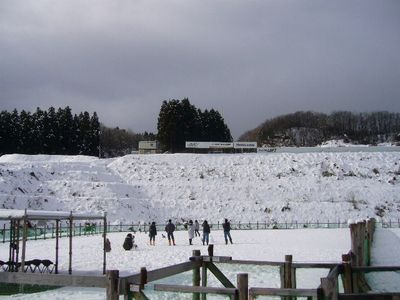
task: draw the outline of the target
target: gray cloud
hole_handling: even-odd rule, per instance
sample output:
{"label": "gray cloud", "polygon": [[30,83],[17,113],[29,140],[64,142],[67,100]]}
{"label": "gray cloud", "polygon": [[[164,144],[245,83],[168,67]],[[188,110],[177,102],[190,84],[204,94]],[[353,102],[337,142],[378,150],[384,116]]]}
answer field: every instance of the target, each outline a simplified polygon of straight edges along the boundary
{"label": "gray cloud", "polygon": [[400,17],[400,2],[396,0],[349,0],[327,1],[318,0],[186,1],[138,0],[134,1],[76,0],[2,0],[0,6],[0,109],[32,110],[39,106],[44,109],[50,106],[71,106],[76,113],[82,110],[97,111],[103,124],[141,131],[155,131],[159,109],[163,100],[187,97],[199,108],[214,108],[220,111],[236,137],[271,117],[300,110],[311,110],[325,112],[336,110],[369,111],[379,110],[400,111]]}

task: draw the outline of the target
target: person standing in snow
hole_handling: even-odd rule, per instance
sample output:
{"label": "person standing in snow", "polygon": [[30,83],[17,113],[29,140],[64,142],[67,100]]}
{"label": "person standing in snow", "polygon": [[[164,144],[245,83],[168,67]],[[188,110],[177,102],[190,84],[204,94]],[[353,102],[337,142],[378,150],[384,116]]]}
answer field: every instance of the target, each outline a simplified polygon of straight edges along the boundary
{"label": "person standing in snow", "polygon": [[170,218],[168,222],[168,223],[165,228],[165,230],[167,233],[168,240],[169,242],[170,247],[171,245],[171,241],[172,239],[172,244],[175,246],[174,234],[173,233],[175,230],[175,226],[172,222]]}
{"label": "person standing in snow", "polygon": [[228,244],[228,237],[231,244],[233,243],[232,240],[230,233],[231,227],[230,223],[226,218],[225,221],[223,224],[223,229],[224,233],[225,243]]}
{"label": "person standing in snow", "polygon": [[156,223],[153,221],[150,226],[149,229],[150,245],[156,246],[155,245],[155,237],[157,234]]}
{"label": "person standing in snow", "polygon": [[201,236],[199,231],[200,227],[199,223],[196,219],[194,225],[195,236],[199,235],[198,236],[200,237]]}
{"label": "person standing in snow", "polygon": [[189,241],[189,245],[192,245],[192,239],[194,238],[194,234],[195,230],[194,227],[193,222],[191,219],[188,224],[188,233]]}
{"label": "person standing in snow", "polygon": [[[104,242],[104,251],[107,252],[111,252],[111,244],[110,240],[106,237],[105,241]],[[103,237],[104,239],[104,235],[103,233]]]}
{"label": "person standing in snow", "polygon": [[207,246],[209,243],[210,227],[207,221],[205,219],[202,225],[203,227],[203,237],[202,242],[204,246],[206,242]]}

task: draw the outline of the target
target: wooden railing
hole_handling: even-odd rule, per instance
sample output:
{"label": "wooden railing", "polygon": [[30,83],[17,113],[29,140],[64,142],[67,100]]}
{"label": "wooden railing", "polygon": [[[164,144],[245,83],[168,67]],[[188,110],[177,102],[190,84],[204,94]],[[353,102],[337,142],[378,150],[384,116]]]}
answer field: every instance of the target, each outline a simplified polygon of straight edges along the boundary
{"label": "wooden railing", "polygon": [[[108,300],[117,300],[121,294],[126,299],[149,299],[145,294],[149,291],[160,292],[191,293],[194,300],[205,300],[208,294],[226,295],[235,300],[252,300],[260,296],[278,296],[285,300],[292,300],[298,297],[320,300],[356,300],[360,299],[375,300],[385,299],[400,300],[400,293],[365,293],[366,283],[363,274],[371,272],[383,272],[400,271],[400,266],[370,266],[370,248],[373,240],[374,226],[374,220],[350,225],[352,244],[352,250],[342,256],[342,263],[294,263],[291,255],[286,255],[284,262],[244,260],[235,260],[230,257],[222,256],[215,256],[213,245],[209,246],[208,255],[201,255],[200,250],[194,250],[189,261],[174,265],[149,271],[144,266],[139,273],[128,276],[120,277],[118,271],[107,271],[106,276],[59,275],[47,274],[32,274],[20,272],[0,272],[0,282],[26,284],[42,284],[60,286],[100,287],[106,289]],[[261,287],[248,287],[248,273],[237,274],[236,282],[231,282],[227,276],[218,268],[217,264],[253,265],[264,266],[276,266],[280,268],[281,288]],[[325,268],[329,270],[327,276],[322,278],[318,287],[309,289],[297,288],[296,270],[301,268],[318,269]],[[154,283],[155,281],[183,273],[192,271],[192,285],[187,285]],[[207,285],[208,279],[208,272],[211,272],[223,287],[212,287]],[[343,283],[343,291],[339,291],[340,276]]]}

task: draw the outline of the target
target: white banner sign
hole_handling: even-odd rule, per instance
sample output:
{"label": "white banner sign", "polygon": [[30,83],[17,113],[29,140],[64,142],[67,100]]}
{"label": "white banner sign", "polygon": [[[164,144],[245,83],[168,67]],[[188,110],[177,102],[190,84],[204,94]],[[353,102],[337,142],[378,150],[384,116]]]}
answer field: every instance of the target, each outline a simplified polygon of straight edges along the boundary
{"label": "white banner sign", "polygon": [[234,144],[234,148],[245,149],[256,149],[257,147],[257,142],[235,142]]}
{"label": "white banner sign", "polygon": [[233,148],[233,143],[227,142],[202,142],[188,141],[185,143],[185,147],[188,148],[206,149],[215,148],[221,149],[224,148]]}
{"label": "white banner sign", "polygon": [[186,141],[185,146],[187,148],[191,148],[206,149],[210,148],[210,142],[200,142],[190,141]]}
{"label": "white banner sign", "polygon": [[227,142],[211,142],[210,144],[210,148],[233,148],[233,143]]}

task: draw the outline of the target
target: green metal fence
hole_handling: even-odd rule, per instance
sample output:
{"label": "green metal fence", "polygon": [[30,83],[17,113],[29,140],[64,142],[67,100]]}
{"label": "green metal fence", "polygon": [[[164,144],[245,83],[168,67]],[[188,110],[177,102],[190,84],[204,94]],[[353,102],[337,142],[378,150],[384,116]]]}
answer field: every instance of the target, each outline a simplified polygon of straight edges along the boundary
{"label": "green metal fence", "polygon": [[[348,222],[338,220],[337,221],[313,222],[297,222],[297,221],[281,223],[269,222],[243,222],[231,223],[231,230],[255,230],[278,229],[287,229],[324,228],[328,229],[333,228],[348,228]],[[50,239],[56,237],[56,228],[55,224],[48,224],[43,226],[35,225],[28,229],[28,240],[33,240]],[[81,236],[101,234],[103,233],[103,224],[99,223],[74,223],[72,234],[75,236]],[[148,232],[150,224],[137,223],[125,224],[109,224],[107,226],[107,232]],[[389,220],[390,221],[378,222],[377,221],[376,226],[382,228],[400,228],[400,220],[395,221]],[[10,230],[5,223],[2,229],[0,229],[0,242],[4,243],[9,241],[9,236]],[[60,225],[59,232],[59,237],[68,237],[70,233],[69,232],[69,225]],[[210,223],[210,227],[214,230],[223,230],[222,223],[218,222]],[[187,230],[187,224],[181,223],[176,223],[176,230],[178,231]],[[166,224],[159,224],[155,226],[159,232],[163,232]]]}

